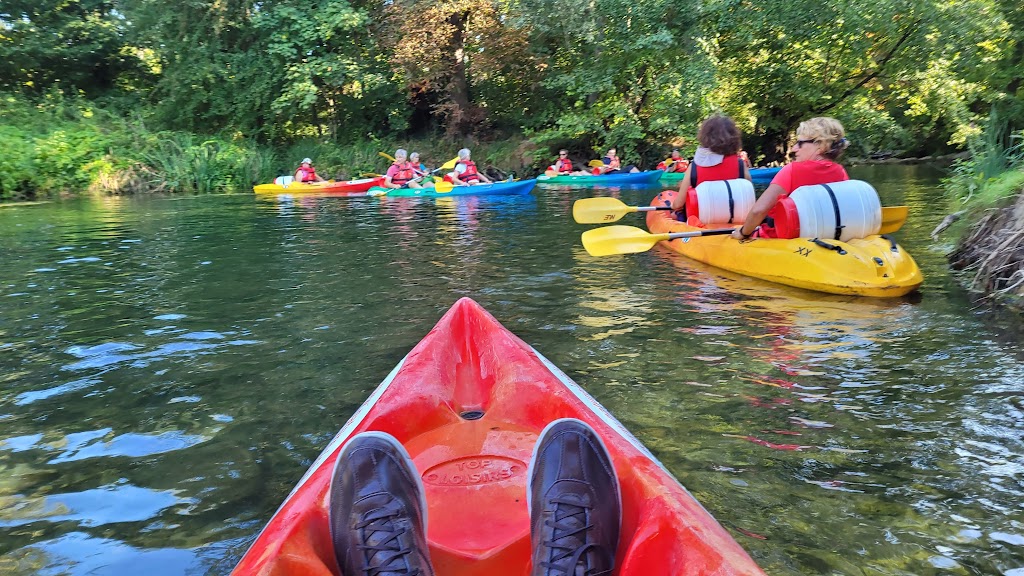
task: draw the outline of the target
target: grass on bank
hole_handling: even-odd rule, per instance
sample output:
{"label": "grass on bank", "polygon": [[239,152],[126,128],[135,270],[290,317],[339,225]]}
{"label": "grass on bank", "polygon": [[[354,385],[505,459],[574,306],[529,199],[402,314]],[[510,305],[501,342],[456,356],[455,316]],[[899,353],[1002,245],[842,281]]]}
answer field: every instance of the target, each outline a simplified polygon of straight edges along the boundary
{"label": "grass on bank", "polygon": [[[182,132],[151,130],[142,118],[123,117],[96,107],[91,103],[57,97],[35,104],[11,95],[0,95],[0,184],[0,200],[19,200],[88,193],[104,194],[250,192],[253,185],[272,181],[277,176],[292,174],[303,157],[312,157],[319,173],[326,178],[347,179],[384,172],[391,163],[378,153],[393,154],[398,147],[420,152],[422,160],[430,167],[438,166],[455,156],[463,144],[436,139],[404,140],[358,136],[358,141],[347,143],[303,141],[279,148],[255,142],[241,134],[221,134],[209,138]],[[510,139],[470,146],[477,164],[523,175],[534,161],[531,148],[522,145],[522,140]]]}
{"label": "grass on bank", "polygon": [[943,181],[944,186],[964,217],[950,228],[950,234],[959,239],[956,247],[949,257],[951,266],[965,273],[964,282],[971,291],[1009,303],[1018,308],[1024,299],[1024,131],[1012,133],[993,110],[988,122],[977,139],[971,145],[972,157],[954,164],[951,176]]}

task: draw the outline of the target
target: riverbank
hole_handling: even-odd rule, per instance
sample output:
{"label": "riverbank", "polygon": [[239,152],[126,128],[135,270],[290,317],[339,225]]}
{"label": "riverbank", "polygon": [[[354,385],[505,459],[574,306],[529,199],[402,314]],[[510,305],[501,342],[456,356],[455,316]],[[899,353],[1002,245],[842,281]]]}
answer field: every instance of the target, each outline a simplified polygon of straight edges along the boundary
{"label": "riverbank", "polygon": [[[982,192],[995,198],[987,203],[960,212],[965,223],[950,228],[961,233],[956,247],[948,256],[951,267],[960,273],[961,283],[981,300],[1024,312],[1024,170],[1011,170],[987,183]],[[945,227],[941,225],[933,234],[934,239]]]}

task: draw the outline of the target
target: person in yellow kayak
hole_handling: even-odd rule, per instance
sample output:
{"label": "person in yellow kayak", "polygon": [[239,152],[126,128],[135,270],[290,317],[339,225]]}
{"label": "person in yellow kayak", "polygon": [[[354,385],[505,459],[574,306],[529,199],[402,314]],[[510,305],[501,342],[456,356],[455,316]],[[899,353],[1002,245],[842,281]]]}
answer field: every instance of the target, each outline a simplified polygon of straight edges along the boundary
{"label": "person in yellow kayak", "polygon": [[453,184],[458,186],[465,185],[474,185],[482,183],[489,184],[493,182],[484,174],[478,171],[476,165],[471,159],[471,152],[468,148],[464,148],[458,151],[458,160],[452,172],[445,176],[445,180],[449,181]]}
{"label": "person in yellow kayak", "polygon": [[618,158],[616,148],[613,147],[608,149],[607,153],[601,160],[603,166],[594,167],[593,174],[597,175],[621,173],[632,172],[640,172],[635,166],[629,165],[622,167],[620,159]]}
{"label": "person in yellow kayak", "polygon": [[687,158],[683,157],[678,149],[673,149],[669,158],[661,162],[657,166],[657,170],[663,170],[667,173],[685,173],[689,166],[689,161]]}
{"label": "person in yellow kayak", "polygon": [[299,166],[296,170],[293,177],[296,182],[306,183],[313,182],[325,182],[326,180],[319,176],[312,164],[311,158],[303,158]]}
{"label": "person in yellow kayak", "polygon": [[800,186],[826,184],[848,180],[849,176],[837,161],[848,145],[843,126],[838,120],[828,117],[815,117],[800,123],[796,132],[796,139],[789,151],[796,159],[782,168],[774,177],[765,192],[757,199],[742,225],[732,233],[732,237],[741,240],[757,237],[776,237],[771,212],[781,198],[785,198]]}
{"label": "person in yellow kayak", "polygon": [[421,188],[422,186],[414,180],[416,177],[416,171],[412,163],[408,161],[408,152],[404,149],[399,149],[394,153],[395,160],[386,173],[382,186],[386,188],[396,189],[403,188]]}
{"label": "person in yellow kayak", "polygon": [[[527,497],[522,510],[529,514],[532,555],[531,576],[564,576],[572,574],[610,574],[614,567],[621,522],[621,494],[616,472],[606,447],[593,428],[578,419],[565,418],[551,422],[538,437],[527,470]],[[337,459],[330,484],[328,518],[335,556],[342,575],[373,574],[435,576],[427,545],[427,505],[422,478],[405,447],[394,437],[384,432],[370,431],[355,435],[345,443]]]}
{"label": "person in yellow kayak", "polygon": [[728,180],[740,178],[751,180],[750,173],[739,154],[742,148],[741,133],[733,120],[726,116],[717,114],[707,118],[701,125],[697,133],[698,147],[682,181],[678,192],[672,202],[672,209],[679,213],[684,210],[689,189],[696,188],[701,182]]}

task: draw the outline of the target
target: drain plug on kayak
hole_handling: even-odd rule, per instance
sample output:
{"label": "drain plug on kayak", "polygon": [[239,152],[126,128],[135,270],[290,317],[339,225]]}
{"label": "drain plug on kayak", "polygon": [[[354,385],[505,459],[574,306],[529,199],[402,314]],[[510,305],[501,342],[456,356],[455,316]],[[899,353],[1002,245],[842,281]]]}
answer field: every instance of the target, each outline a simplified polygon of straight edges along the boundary
{"label": "drain plug on kayak", "polygon": [[465,420],[475,420],[480,419],[484,415],[483,411],[474,410],[472,411],[468,411],[460,413],[460,417]]}

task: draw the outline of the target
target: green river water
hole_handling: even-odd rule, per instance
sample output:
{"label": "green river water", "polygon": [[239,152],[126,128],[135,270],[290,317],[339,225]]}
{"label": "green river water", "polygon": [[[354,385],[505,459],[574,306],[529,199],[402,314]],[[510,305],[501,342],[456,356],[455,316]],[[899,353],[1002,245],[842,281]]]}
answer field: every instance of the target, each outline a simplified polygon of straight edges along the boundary
{"label": "green river water", "polygon": [[[588,390],[657,455],[769,574],[961,574],[1024,576],[1024,370],[1017,326],[976,309],[946,271],[943,246],[934,246],[927,235],[943,215],[936,168],[870,167],[850,171],[876,185],[887,205],[909,203],[912,216],[897,238],[917,259],[927,279],[920,295],[889,301],[817,294],[723,273],[664,250],[595,260],[585,253],[569,211],[575,198],[611,193],[630,203],[649,203],[652,190],[545,191],[518,198],[400,199],[348,198],[261,199],[249,194],[177,198],[102,198],[0,208],[0,575],[226,574],[329,439],[379,382],[457,298],[469,295]],[[642,226],[642,218],[631,214],[622,223]]]}

